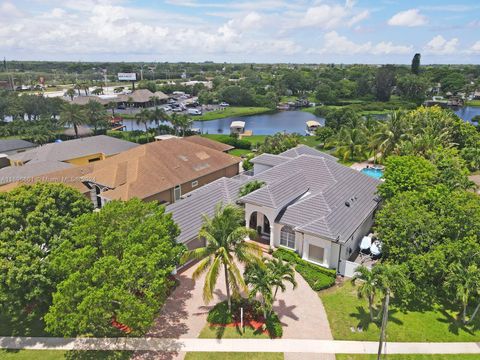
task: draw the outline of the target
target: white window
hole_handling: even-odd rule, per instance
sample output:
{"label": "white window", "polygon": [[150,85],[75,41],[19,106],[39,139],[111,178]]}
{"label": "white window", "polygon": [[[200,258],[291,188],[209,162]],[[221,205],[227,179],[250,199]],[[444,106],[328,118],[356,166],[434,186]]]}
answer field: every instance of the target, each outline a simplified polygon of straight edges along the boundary
{"label": "white window", "polygon": [[193,187],[197,187],[198,185],[198,181],[193,181],[191,184],[192,189]]}
{"label": "white window", "polygon": [[309,244],[308,255],[309,260],[310,260],[317,263],[324,263],[324,248]]}
{"label": "white window", "polygon": [[293,249],[295,249],[295,233],[291,227],[289,226],[283,226],[280,233],[280,245]]}
{"label": "white window", "polygon": [[177,201],[180,199],[181,195],[181,187],[182,186],[178,185],[176,187],[175,185],[174,192],[174,200]]}

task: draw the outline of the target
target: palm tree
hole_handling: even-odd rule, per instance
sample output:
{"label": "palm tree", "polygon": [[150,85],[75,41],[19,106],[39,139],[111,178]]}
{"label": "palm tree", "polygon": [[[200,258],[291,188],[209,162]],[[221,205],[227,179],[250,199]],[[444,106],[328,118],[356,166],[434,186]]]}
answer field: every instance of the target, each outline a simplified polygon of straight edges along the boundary
{"label": "palm tree", "polygon": [[74,97],[76,93],[75,94],[75,89],[71,88],[69,88],[66,92],[65,94],[69,97],[70,97],[71,101],[73,101]]}
{"label": "palm tree", "polygon": [[272,258],[271,260],[267,260],[263,263],[254,263],[247,266],[244,274],[246,284],[251,286],[250,298],[255,298],[258,293],[261,297],[261,301],[264,312],[264,317],[267,318],[271,313],[273,305],[275,302],[278,290],[285,291],[286,287],[285,282],[288,282],[292,284],[293,288],[296,288],[297,284],[295,280],[295,273],[290,263],[284,262],[280,259]]}
{"label": "palm tree", "polygon": [[138,125],[143,124],[145,127],[145,132],[148,133],[148,125],[150,121],[151,117],[150,111],[147,109],[142,109],[140,112],[135,115],[136,123]]}
{"label": "palm tree", "polygon": [[115,110],[117,106],[117,103],[114,101],[110,101],[109,103],[108,101],[107,108],[110,109],[112,112],[112,117],[115,117]]}
{"label": "palm tree", "polygon": [[156,107],[152,110],[151,111],[151,120],[155,122],[158,129],[160,121],[161,122],[164,122],[169,120],[169,118],[168,116],[163,108]]}
{"label": "palm tree", "polygon": [[82,89],[82,85],[81,84],[77,82],[76,84],[75,82],[74,89],[78,91],[78,96],[80,96],[81,95],[80,90]]}
{"label": "palm tree", "polygon": [[376,295],[379,290],[378,286],[379,284],[378,273],[374,272],[365,266],[361,265],[362,266],[357,267],[356,271],[352,279],[352,284],[355,285],[358,280],[361,280],[361,284],[357,287],[357,294],[359,298],[367,298],[368,302],[370,317],[370,319],[373,323],[374,319],[374,314],[373,307]]}
{"label": "palm tree", "polygon": [[175,135],[179,134],[178,133],[178,128],[182,129],[182,136],[185,136],[185,130],[192,126],[193,121],[191,118],[184,114],[179,114],[175,113],[170,117],[170,121],[175,130]]}
{"label": "palm tree", "polygon": [[69,125],[73,126],[75,133],[75,137],[78,138],[78,126],[82,125],[87,123],[87,119],[81,106],[76,104],[65,103],[62,108],[60,115],[60,125]]}
{"label": "palm tree", "polygon": [[399,145],[401,141],[407,137],[407,127],[404,118],[404,111],[394,111],[389,115],[387,120],[381,124],[377,131],[373,136],[374,138],[373,142],[376,147],[379,151],[382,159],[395,152],[395,150]]}
{"label": "palm tree", "polygon": [[107,127],[108,123],[106,119],[107,114],[103,105],[96,101],[91,100],[84,106],[85,114],[87,118],[88,124],[94,126],[94,134],[97,134],[97,128],[103,128]]}
{"label": "palm tree", "polygon": [[236,262],[247,264],[254,262],[261,262],[261,249],[257,244],[245,241],[246,236],[252,237],[256,236],[255,232],[243,226],[244,218],[243,210],[237,206],[230,204],[223,207],[220,203],[216,208],[213,217],[204,216],[202,228],[199,233],[199,238],[205,239],[207,243],[205,247],[195,249],[187,252],[182,259],[185,262],[192,259],[202,259],[193,274],[193,278],[196,279],[202,274],[206,272],[205,280],[203,290],[203,298],[207,304],[213,299],[213,292],[218,279],[220,268],[223,264],[228,308],[231,312],[231,296],[238,296],[242,290],[247,292],[248,290]]}
{"label": "palm tree", "polygon": [[259,189],[265,185],[265,182],[258,180],[254,180],[245,184],[240,188],[239,192],[239,196],[241,197],[246,195],[254,191]]}
{"label": "palm tree", "polygon": [[333,143],[336,148],[336,153],[341,156],[345,160],[351,160],[368,157],[368,140],[363,128],[361,127],[357,127],[353,128],[349,127],[342,127],[337,135],[333,138]]}

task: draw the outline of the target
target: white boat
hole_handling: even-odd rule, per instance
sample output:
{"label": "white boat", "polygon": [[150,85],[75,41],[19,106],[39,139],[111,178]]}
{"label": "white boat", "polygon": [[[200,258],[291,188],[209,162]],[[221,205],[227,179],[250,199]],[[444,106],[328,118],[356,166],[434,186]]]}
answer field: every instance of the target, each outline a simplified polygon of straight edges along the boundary
{"label": "white boat", "polygon": [[322,125],[320,123],[314,120],[310,120],[306,122],[306,135],[310,136],[314,136],[315,135],[315,131]]}
{"label": "white boat", "polygon": [[244,132],[245,126],[245,122],[241,121],[233,121],[230,126],[230,130],[231,134],[241,134]]}

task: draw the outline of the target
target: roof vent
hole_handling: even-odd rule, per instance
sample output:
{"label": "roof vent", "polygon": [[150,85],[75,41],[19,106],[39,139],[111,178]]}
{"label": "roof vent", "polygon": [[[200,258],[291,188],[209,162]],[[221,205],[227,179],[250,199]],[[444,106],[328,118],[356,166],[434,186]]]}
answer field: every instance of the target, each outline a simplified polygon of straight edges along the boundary
{"label": "roof vent", "polygon": [[350,203],[351,202],[347,201],[345,202],[345,206],[350,207]]}

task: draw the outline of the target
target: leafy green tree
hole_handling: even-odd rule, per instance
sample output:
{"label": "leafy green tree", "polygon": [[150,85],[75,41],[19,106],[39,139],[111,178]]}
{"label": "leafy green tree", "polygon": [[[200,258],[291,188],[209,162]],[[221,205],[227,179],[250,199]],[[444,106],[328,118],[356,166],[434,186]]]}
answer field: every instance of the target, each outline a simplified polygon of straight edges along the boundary
{"label": "leafy green tree", "polygon": [[19,187],[9,192],[0,193],[0,312],[8,315],[15,321],[25,317],[35,317],[43,315],[51,302],[51,293],[55,288],[57,280],[50,272],[49,265],[53,257],[53,253],[59,244],[59,236],[65,231],[71,228],[74,219],[93,210],[91,202],[76,190],[61,184],[40,183],[35,185]]}
{"label": "leafy green tree", "polygon": [[383,177],[385,181],[379,186],[378,190],[383,199],[389,199],[402,192],[414,190],[421,191],[434,184],[438,176],[438,170],[430,161],[418,156],[391,156],[387,158],[385,165],[387,166]]}
{"label": "leafy green tree", "polygon": [[317,100],[326,104],[331,104],[335,103],[337,99],[337,95],[334,88],[330,82],[330,84],[326,82],[321,82],[317,87],[315,93],[315,97]]}
{"label": "leafy green tree", "polygon": [[231,105],[246,106],[250,106],[255,105],[253,92],[249,89],[236,85],[230,85],[232,86],[227,86],[221,89],[218,93],[220,100],[228,103]]}
{"label": "leafy green tree", "polygon": [[53,295],[53,303],[45,317],[46,327],[49,332],[62,336],[90,335],[97,336],[112,336],[122,334],[110,324],[113,319],[129,327],[134,335],[142,335],[150,328],[159,309],[169,292],[174,282],[170,277],[185,250],[183,245],[177,244],[175,240],[180,231],[169,214],[165,214],[165,208],[156,202],[143,202],[137,199],[125,201],[109,201],[100,212],[93,212],[79,217],[70,229],[62,234],[60,246],[54,251],[51,269],[61,281]]}
{"label": "leafy green tree", "polygon": [[331,111],[328,111],[325,117],[325,126],[333,129],[337,132],[343,127],[352,125],[352,123],[359,121],[359,116],[353,110],[340,108],[339,109],[335,109]]}
{"label": "leafy green tree", "polygon": [[412,74],[417,75],[419,75],[420,69],[421,54],[420,53],[416,53],[413,58],[412,61],[411,66],[411,70]]}
{"label": "leafy green tree", "polygon": [[204,221],[198,237],[205,239],[207,243],[205,247],[192,250],[185,254],[183,261],[195,259],[201,259],[196,269],[193,274],[193,279],[198,279],[201,274],[206,273],[203,291],[203,299],[208,303],[213,299],[213,295],[221,267],[223,267],[229,312],[231,310],[231,296],[237,297],[242,291],[247,292],[247,287],[240,271],[238,267],[237,262],[248,264],[254,262],[259,262],[261,258],[261,250],[257,244],[245,241],[246,236],[254,238],[256,234],[253,230],[249,229],[242,225],[244,221],[244,214],[242,209],[234,205],[225,205],[223,208],[220,203],[216,208],[213,217],[204,216]]}
{"label": "leafy green tree", "polygon": [[410,74],[399,78],[397,82],[397,87],[402,97],[406,100],[414,102],[417,104],[421,104],[425,99],[426,95],[427,85],[426,80],[422,78],[415,75]]}
{"label": "leafy green tree", "polygon": [[75,104],[65,103],[62,108],[60,115],[60,125],[69,125],[73,126],[76,138],[78,138],[78,126],[88,123],[88,121],[82,106]]}
{"label": "leafy green tree", "polygon": [[333,129],[329,127],[324,126],[316,129],[315,134],[316,137],[321,143],[325,144],[330,138],[334,136],[335,132]]}
{"label": "leafy green tree", "polygon": [[299,144],[300,140],[299,135],[295,134],[281,133],[280,132],[273,135],[269,135],[265,137],[264,142],[259,145],[258,149],[258,153],[280,154],[285,151],[295,147]]}
{"label": "leafy green tree", "polygon": [[265,185],[265,182],[257,180],[253,180],[245,184],[240,188],[239,192],[239,196],[241,197],[246,195],[254,191],[259,189]]}
{"label": "leafy green tree", "polygon": [[395,68],[391,65],[385,65],[378,68],[375,79],[376,79],[376,96],[377,100],[384,102],[389,101],[390,99],[392,89],[395,84]]}
{"label": "leafy green tree", "polygon": [[470,173],[464,160],[459,156],[458,151],[454,148],[447,149],[439,148],[434,151],[430,157],[430,161],[435,165],[438,170],[438,175],[437,182],[445,185],[450,189],[470,189],[474,187],[474,185],[468,178]]}

